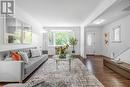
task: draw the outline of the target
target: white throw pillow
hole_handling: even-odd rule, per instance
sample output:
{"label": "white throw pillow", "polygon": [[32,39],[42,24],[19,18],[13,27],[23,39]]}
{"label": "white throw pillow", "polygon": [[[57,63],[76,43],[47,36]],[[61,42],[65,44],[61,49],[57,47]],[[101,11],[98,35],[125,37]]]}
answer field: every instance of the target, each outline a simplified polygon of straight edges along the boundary
{"label": "white throw pillow", "polygon": [[19,52],[19,53],[21,56],[24,62],[27,63],[29,62],[29,59],[27,53],[23,52]]}
{"label": "white throw pillow", "polygon": [[41,56],[41,51],[38,49],[31,49],[31,57],[34,58],[32,57],[37,57]]}

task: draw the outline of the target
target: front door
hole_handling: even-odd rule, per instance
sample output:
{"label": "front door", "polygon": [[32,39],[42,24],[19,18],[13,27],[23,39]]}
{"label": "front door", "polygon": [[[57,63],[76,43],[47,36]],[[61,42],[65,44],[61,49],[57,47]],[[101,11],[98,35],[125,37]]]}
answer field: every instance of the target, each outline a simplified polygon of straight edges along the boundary
{"label": "front door", "polygon": [[95,37],[96,33],[94,32],[87,32],[86,35],[86,51],[87,55],[94,55],[95,53]]}

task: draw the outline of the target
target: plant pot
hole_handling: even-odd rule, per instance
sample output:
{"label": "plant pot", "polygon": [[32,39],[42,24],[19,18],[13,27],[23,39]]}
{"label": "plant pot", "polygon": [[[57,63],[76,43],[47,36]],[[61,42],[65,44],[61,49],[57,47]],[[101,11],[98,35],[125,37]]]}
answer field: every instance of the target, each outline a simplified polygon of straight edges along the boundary
{"label": "plant pot", "polygon": [[72,53],[75,53],[75,50],[73,50]]}

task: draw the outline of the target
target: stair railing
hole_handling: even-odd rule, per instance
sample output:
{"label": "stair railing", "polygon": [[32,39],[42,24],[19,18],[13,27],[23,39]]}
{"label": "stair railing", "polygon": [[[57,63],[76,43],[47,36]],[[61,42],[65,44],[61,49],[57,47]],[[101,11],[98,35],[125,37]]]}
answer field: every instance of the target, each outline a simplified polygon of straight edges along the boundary
{"label": "stair railing", "polygon": [[128,50],[130,49],[130,47],[129,47],[125,49],[116,55],[114,52],[112,54],[114,58],[114,59],[118,57]]}

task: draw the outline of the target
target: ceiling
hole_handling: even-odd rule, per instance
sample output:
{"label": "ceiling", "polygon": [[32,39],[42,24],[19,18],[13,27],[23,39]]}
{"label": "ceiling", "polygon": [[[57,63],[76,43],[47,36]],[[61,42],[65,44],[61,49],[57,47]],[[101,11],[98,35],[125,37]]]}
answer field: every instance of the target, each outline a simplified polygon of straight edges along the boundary
{"label": "ceiling", "polygon": [[[88,25],[90,26],[103,26],[112,22],[126,16],[130,15],[130,0],[119,0],[119,1],[115,3],[102,14],[99,16],[93,21]],[[98,19],[102,19],[106,20],[102,23],[98,25],[94,24],[93,22],[97,20],[100,20]]]}
{"label": "ceiling", "polygon": [[38,21],[44,26],[78,26],[82,24],[90,15],[103,0],[16,0],[16,6],[20,7],[22,9],[29,14]]}

